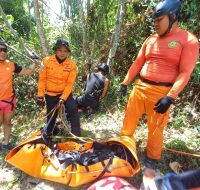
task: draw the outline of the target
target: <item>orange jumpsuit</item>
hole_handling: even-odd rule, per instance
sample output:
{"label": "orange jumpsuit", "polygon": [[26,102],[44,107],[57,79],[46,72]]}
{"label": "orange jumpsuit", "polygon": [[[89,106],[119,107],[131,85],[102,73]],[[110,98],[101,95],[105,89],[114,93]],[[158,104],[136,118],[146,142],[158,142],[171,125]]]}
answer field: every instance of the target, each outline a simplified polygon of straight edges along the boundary
{"label": "orange jumpsuit", "polygon": [[160,37],[156,34],[152,35],[146,39],[141,48],[136,59],[131,66],[123,82],[123,84],[127,85],[135,78],[138,73],[145,79],[156,82],[165,82],[174,84],[170,87],[153,85],[141,81],[140,79],[135,81],[134,87],[131,93],[126,107],[125,116],[121,133],[122,136],[132,136],[138,123],[139,119],[145,111],[147,115],[148,135],[147,150],[147,157],[154,159],[160,159],[163,142],[163,130],[167,123],[168,122],[169,110],[163,114],[156,113],[153,109],[156,102],[165,96],[169,96],[175,99],[187,84],[189,80],[198,58],[199,46],[197,38],[190,33],[178,27],[163,37]]}

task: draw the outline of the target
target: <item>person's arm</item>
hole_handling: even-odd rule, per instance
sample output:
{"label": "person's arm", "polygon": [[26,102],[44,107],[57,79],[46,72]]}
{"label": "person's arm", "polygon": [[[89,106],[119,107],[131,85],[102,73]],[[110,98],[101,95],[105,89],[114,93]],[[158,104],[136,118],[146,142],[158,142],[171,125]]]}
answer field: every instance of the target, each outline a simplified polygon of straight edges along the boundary
{"label": "person's arm", "polygon": [[191,39],[193,40],[188,41],[184,47],[183,48],[181,55],[179,69],[179,73],[172,87],[167,95],[168,96],[172,97],[174,100],[178,95],[184,88],[187,84],[194,69],[198,58],[199,52],[199,44],[197,39],[195,38]]}
{"label": "person's arm", "polygon": [[33,73],[35,69],[36,65],[35,63],[32,63],[29,67],[28,69],[24,69],[24,68],[17,74],[21,75],[29,75]]}
{"label": "person's arm", "polygon": [[39,75],[38,86],[38,97],[44,97],[46,86],[47,74],[46,65],[44,61],[43,61],[41,65],[41,67],[39,71]]}
{"label": "person's arm", "polygon": [[68,78],[67,79],[67,84],[64,90],[64,91],[60,97],[60,99],[65,100],[63,101],[67,100],[67,99],[69,95],[72,91],[73,86],[75,82],[77,74],[77,68],[74,62],[73,64],[72,62],[73,66],[72,70],[71,70]]}
{"label": "person's arm", "polygon": [[100,99],[104,98],[106,94],[109,87],[110,81],[110,80],[106,78],[104,84],[104,88],[101,96]]}
{"label": "person's arm", "polygon": [[145,56],[146,46],[146,45],[148,38],[143,44],[138,54],[136,59],[135,60],[132,64],[128,71],[128,72],[125,78],[122,83],[122,84],[126,85],[130,85],[129,84],[135,77],[140,71],[144,64],[146,60]]}

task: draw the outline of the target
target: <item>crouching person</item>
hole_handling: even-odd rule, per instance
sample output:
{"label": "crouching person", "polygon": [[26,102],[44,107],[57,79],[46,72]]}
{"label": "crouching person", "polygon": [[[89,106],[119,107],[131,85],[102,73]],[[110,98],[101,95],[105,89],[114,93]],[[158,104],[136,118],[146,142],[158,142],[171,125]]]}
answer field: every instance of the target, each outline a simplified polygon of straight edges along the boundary
{"label": "crouching person", "polygon": [[104,63],[102,63],[98,65],[98,69],[97,72],[88,74],[85,89],[83,95],[79,96],[75,98],[78,105],[78,107],[80,110],[80,111],[88,109],[94,109],[98,107],[100,99],[104,98],[107,92],[109,85],[110,82],[108,78],[106,78],[106,76],[109,72],[109,67]]}

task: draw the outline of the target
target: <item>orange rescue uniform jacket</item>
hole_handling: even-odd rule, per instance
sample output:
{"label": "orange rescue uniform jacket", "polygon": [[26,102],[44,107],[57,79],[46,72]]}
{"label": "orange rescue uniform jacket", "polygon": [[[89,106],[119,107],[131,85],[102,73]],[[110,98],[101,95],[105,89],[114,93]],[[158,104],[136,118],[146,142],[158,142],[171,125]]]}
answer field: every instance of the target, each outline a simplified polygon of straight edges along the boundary
{"label": "orange rescue uniform jacket", "polygon": [[122,84],[128,85],[139,72],[142,77],[149,80],[157,82],[169,82],[174,84],[167,95],[175,99],[183,89],[188,82],[191,74],[194,68],[198,58],[199,50],[199,46],[198,39],[193,35],[187,31],[181,29],[178,27],[173,31],[172,31],[165,36],[160,38],[157,34],[152,35],[146,39],[141,48],[136,59],[133,63],[128,72]]}
{"label": "orange rescue uniform jacket", "polygon": [[44,96],[45,93],[51,96],[55,96],[59,94],[61,94],[60,98],[64,100],[66,100],[71,92],[76,79],[77,72],[77,68],[75,62],[68,58],[63,62],[64,63],[59,64],[55,56],[56,55],[52,55],[47,57],[43,59],[43,68],[40,69],[38,85],[38,95],[39,97]]}

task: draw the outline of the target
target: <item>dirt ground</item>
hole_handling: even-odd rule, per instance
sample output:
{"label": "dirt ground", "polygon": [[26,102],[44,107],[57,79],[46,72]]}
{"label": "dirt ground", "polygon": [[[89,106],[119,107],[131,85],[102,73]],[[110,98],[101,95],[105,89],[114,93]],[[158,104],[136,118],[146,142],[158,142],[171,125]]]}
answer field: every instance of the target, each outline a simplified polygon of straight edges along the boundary
{"label": "dirt ground", "polygon": [[[3,190],[31,190],[29,189],[36,190],[68,190],[66,189],[82,190],[86,189],[91,184],[87,184],[83,186],[75,188],[69,187],[68,186],[50,181],[34,178],[28,175],[7,163],[4,160],[5,153],[0,156],[0,170],[1,168],[0,177],[0,189]],[[99,138],[103,139],[107,139],[111,137],[115,137],[119,136],[123,118],[124,117],[123,113],[117,112],[112,113],[114,114],[106,113],[100,117],[93,114],[86,118],[82,119],[82,123],[81,127],[85,136],[89,136],[95,140]],[[187,141],[195,138],[199,139],[198,133],[193,129],[188,129],[186,128],[183,130],[166,127],[164,135],[165,141],[166,142],[171,139],[175,139],[181,137],[182,141]],[[145,150],[147,135],[147,127],[142,123],[138,127],[135,135],[138,152],[138,156],[141,164],[145,154]],[[142,173],[141,171],[131,178],[125,180],[130,182],[133,186],[139,187],[142,181]],[[168,165],[169,161],[177,161],[176,155],[171,158],[167,157],[170,153],[164,153],[164,157],[161,162],[161,164],[158,171],[161,171],[161,174],[166,172],[162,171],[164,165]],[[199,147],[195,140],[194,146]],[[185,161],[181,157],[181,160]],[[183,165],[185,163],[179,163]],[[169,170],[168,166],[164,167],[168,167],[167,170]]]}

